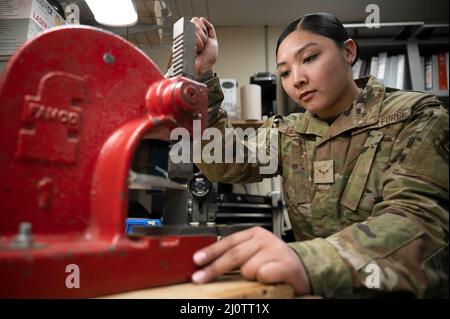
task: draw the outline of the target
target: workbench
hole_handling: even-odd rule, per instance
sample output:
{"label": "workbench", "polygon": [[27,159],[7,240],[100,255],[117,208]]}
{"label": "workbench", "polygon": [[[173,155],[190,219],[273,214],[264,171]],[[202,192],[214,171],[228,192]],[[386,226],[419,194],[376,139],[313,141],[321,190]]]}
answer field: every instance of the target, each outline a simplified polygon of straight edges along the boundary
{"label": "workbench", "polygon": [[109,299],[202,299],[252,299],[267,298],[271,299],[280,298],[285,299],[294,298],[294,292],[292,286],[285,284],[262,284],[255,281],[251,281],[245,280],[238,272],[232,272],[219,277],[215,281],[205,284],[183,283],[174,285],[145,289],[111,295],[103,297]]}

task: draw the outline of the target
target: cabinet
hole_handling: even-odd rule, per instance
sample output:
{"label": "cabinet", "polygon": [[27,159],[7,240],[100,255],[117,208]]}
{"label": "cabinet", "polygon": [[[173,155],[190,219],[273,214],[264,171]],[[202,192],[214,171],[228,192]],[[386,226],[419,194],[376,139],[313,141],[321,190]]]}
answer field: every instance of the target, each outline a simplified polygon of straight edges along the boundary
{"label": "cabinet", "polygon": [[[385,52],[389,55],[404,54],[406,58],[406,66],[405,79],[407,82],[405,89],[428,92],[437,96],[448,106],[448,79],[447,82],[447,90],[443,90],[433,83],[433,88],[429,90],[425,90],[425,76],[424,57],[438,54],[442,52],[448,52],[448,43],[449,23],[433,24],[429,24],[419,21],[415,22],[406,22],[380,23],[380,28],[367,28],[365,24],[344,24],[344,26],[351,37],[357,41],[360,51],[360,57],[367,59],[377,55],[381,52]],[[448,64],[447,66],[447,80],[448,78]]]}

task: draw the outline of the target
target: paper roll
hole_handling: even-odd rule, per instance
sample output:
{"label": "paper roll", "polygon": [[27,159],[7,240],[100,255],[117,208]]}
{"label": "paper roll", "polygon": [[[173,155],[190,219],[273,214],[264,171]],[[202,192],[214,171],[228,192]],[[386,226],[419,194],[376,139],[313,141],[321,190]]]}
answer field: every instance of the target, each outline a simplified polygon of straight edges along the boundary
{"label": "paper roll", "polygon": [[262,107],[261,98],[261,86],[254,84],[248,84],[240,87],[241,107],[241,118],[244,120],[261,120]]}

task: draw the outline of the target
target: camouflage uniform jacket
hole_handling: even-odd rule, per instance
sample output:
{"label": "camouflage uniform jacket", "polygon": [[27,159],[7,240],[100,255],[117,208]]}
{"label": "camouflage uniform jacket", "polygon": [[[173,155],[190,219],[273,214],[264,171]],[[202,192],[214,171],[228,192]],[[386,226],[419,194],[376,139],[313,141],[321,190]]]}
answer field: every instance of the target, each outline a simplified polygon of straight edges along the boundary
{"label": "camouflage uniform jacket", "polygon": [[[275,116],[267,120],[262,127],[278,129],[279,166],[276,174],[283,176],[283,195],[297,242],[288,243],[304,264],[314,293],[326,297],[371,297],[384,293],[407,293],[419,298],[448,296],[448,251],[449,171],[448,112],[434,96],[418,92],[402,91],[382,86],[373,76],[355,81],[362,90],[359,96],[330,126],[309,112],[289,115],[285,117]],[[258,163],[207,164],[201,163],[199,167],[210,180],[235,183],[260,181],[264,177],[258,169]],[[209,126],[217,128],[223,132],[225,127],[231,127],[227,120],[226,113],[220,106],[223,98],[218,79],[215,77],[206,82],[209,89]]]}

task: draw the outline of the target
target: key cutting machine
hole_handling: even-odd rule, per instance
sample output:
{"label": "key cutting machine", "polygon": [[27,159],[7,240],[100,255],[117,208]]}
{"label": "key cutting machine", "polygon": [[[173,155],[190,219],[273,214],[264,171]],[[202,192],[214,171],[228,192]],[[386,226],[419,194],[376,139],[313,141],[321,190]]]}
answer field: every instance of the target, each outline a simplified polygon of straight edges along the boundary
{"label": "key cutting machine", "polygon": [[171,129],[182,126],[192,131],[192,119],[200,119],[204,128],[207,112],[207,90],[205,86],[181,75],[166,79],[151,60],[127,41],[115,35],[90,27],[65,27],[46,32],[21,46],[11,58],[2,75],[0,91],[0,298],[29,297],[91,297],[186,281],[195,269],[192,259],[193,252],[215,241],[217,236],[210,234],[182,236],[174,235],[127,237],[124,230],[128,198],[128,183],[130,164],[135,148],[144,135],[157,139],[168,140]]}

